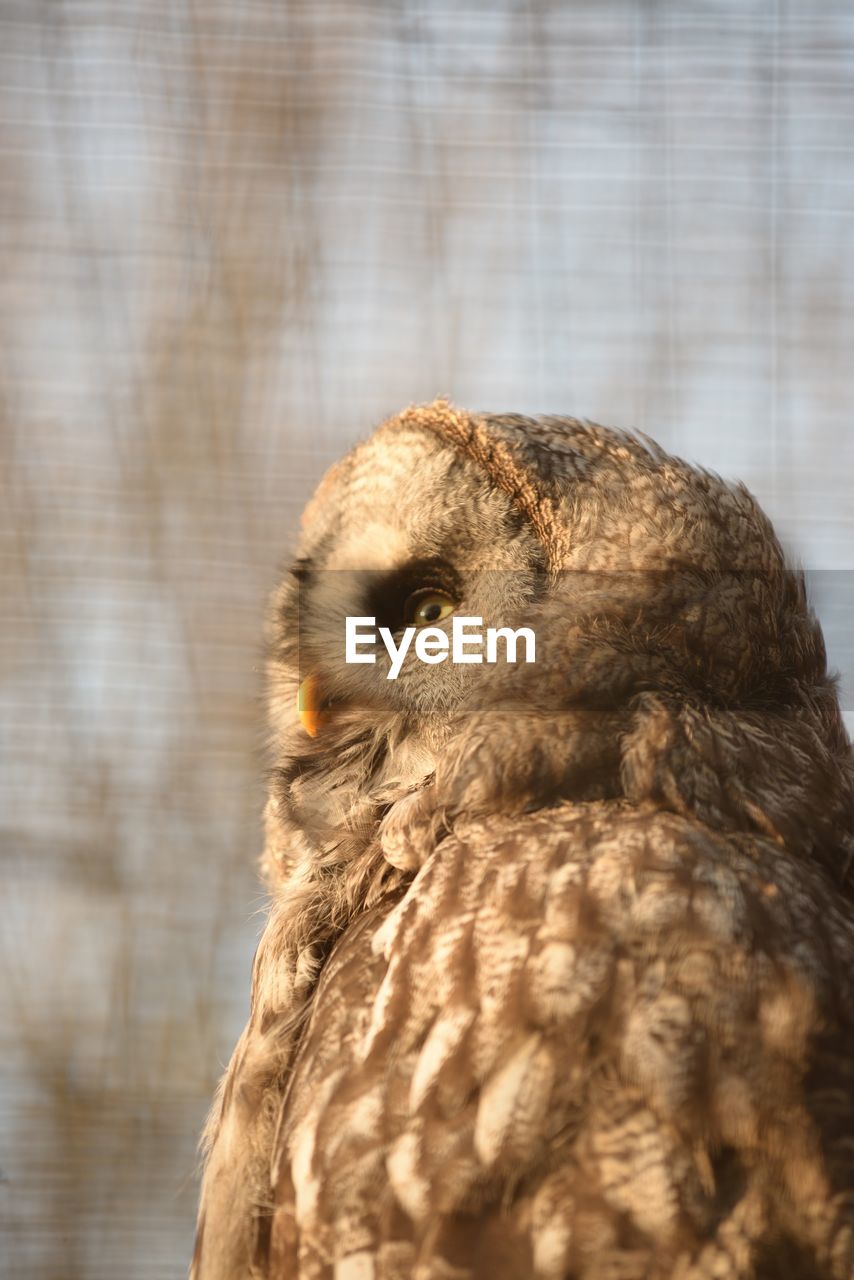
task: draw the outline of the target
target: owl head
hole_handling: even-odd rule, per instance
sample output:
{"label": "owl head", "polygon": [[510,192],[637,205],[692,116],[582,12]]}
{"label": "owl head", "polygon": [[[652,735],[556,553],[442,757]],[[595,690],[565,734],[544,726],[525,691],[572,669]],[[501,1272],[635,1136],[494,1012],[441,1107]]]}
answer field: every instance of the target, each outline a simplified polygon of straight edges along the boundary
{"label": "owl head", "polygon": [[[789,569],[769,522],[747,490],[669,456],[651,441],[572,419],[469,414],[441,401],[399,413],[330,470],[306,509],[296,560],[274,598],[269,634],[269,704],[273,745],[266,866],[269,876],[342,877],[356,891],[413,868],[446,828],[479,813],[537,807],[563,800],[654,804],[692,813],[720,829],[757,831],[776,841],[805,840],[813,854],[840,874],[839,817],[852,811],[851,758],[818,623],[807,605],[802,574]],[[455,661],[454,628],[469,637]]]}

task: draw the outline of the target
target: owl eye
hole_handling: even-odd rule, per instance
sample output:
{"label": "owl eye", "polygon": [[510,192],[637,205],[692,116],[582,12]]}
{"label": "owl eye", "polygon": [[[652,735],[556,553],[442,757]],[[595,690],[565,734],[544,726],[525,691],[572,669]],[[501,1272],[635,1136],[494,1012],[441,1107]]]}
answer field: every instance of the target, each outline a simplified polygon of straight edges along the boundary
{"label": "owl eye", "polygon": [[404,602],[403,615],[405,624],[420,627],[434,625],[448,616],[456,608],[456,603],[446,592],[430,587],[413,591]]}

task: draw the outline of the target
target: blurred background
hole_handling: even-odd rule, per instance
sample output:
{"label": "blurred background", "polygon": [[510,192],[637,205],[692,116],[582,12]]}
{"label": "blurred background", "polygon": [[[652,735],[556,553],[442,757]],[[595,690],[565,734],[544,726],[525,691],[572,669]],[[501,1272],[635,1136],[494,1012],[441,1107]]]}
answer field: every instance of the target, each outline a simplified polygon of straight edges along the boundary
{"label": "blurred background", "polygon": [[854,11],[849,3],[443,0],[439,3],[261,0],[3,0],[0,4],[0,1008],[0,1273],[18,1277],[146,1280],[183,1275],[192,1246],[197,1135],[216,1080],[243,1022],[263,899],[256,875],[261,797],[260,637],[265,601],[313,483],[342,450],[399,406],[443,393],[473,409],[567,412],[649,432],[672,450],[749,483],[810,575],[854,724],[854,405]]}

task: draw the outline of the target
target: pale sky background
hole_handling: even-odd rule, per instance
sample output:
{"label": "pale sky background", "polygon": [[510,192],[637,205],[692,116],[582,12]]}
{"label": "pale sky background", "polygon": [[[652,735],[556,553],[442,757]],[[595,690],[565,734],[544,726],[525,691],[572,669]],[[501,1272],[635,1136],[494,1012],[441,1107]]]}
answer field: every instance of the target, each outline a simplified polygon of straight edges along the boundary
{"label": "pale sky background", "polygon": [[215,1081],[244,1019],[261,896],[255,876],[261,797],[260,635],[265,600],[315,480],[340,451],[401,405],[444,393],[470,408],[562,412],[646,431],[677,453],[748,482],[811,577],[854,725],[854,15],[848,3],[615,3],[290,3],[286,0],[0,2],[0,804],[2,896],[0,1011],[0,1254],[12,1275],[58,1280],[153,1280],[182,1274],[192,1246],[195,1141]]}

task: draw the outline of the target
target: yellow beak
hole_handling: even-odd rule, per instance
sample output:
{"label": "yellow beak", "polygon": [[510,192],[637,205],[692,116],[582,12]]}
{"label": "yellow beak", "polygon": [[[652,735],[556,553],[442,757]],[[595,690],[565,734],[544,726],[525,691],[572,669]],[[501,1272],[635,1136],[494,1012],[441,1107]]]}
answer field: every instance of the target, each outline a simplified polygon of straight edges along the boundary
{"label": "yellow beak", "polygon": [[318,679],[314,676],[309,674],[301,683],[298,689],[296,702],[299,719],[303,728],[311,737],[315,737],[318,731],[326,720],[323,710],[323,704]]}

